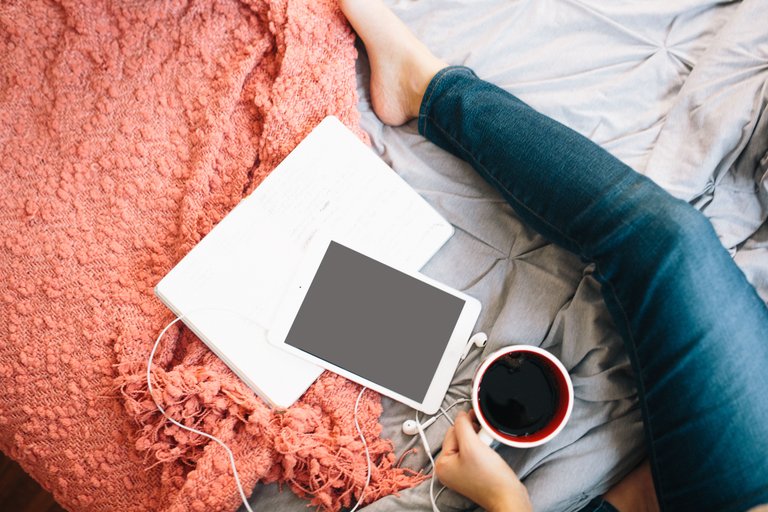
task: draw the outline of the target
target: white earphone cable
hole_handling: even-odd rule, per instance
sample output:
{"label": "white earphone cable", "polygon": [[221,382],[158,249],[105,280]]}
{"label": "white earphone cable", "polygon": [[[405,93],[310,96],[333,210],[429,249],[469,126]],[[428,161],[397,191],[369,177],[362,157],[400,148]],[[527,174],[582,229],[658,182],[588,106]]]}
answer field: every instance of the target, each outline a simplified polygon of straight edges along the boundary
{"label": "white earphone cable", "polygon": [[441,512],[437,506],[434,494],[435,470],[435,461],[431,453],[431,449],[425,434],[425,432],[418,420],[418,412],[416,415],[416,420],[418,427],[418,433],[423,444],[427,455],[431,464],[432,470],[432,475],[430,480],[429,493],[433,512]]}
{"label": "white earphone cable", "polygon": [[183,315],[175,319],[166,326],[161,332],[156,340],[149,357],[147,367],[147,385],[149,393],[158,410],[162,413],[165,418],[178,427],[205,437],[214,441],[225,449],[229,457],[237,487],[243,503],[248,512],[253,512],[248,502],[238,474],[233,454],[230,448],[224,442],[212,435],[182,424],[170,417],[156,399],[154,395],[151,378],[151,367],[153,358],[163,336],[172,325],[185,318]]}
{"label": "white earphone cable", "polygon": [[[152,361],[162,338],[170,327],[187,317],[183,315],[177,317],[163,328],[156,340],[148,358],[146,375],[148,392],[156,407],[167,420],[178,427],[214,441],[224,448],[228,455],[238,490],[243,503],[248,512],[253,512],[245,494],[237,469],[233,453],[226,443],[212,435],[180,423],[172,418],[158,402],[155,397],[151,377]],[[420,423],[418,410],[415,415],[415,419],[419,434],[432,467],[432,477],[430,483],[430,496],[433,512],[440,512],[435,501],[445,489],[443,485],[436,497],[434,494],[435,468],[435,462],[427,439],[424,430],[440,417],[445,417],[451,425],[455,424],[447,413],[456,405],[470,401],[469,399],[459,399],[446,408],[440,407],[440,412],[425,424]],[[349,512],[355,512],[362,503],[365,493],[370,483],[372,472],[372,463],[367,442],[360,426],[358,419],[359,404],[364,393],[369,388],[363,387],[357,397],[354,409],[354,420],[356,429],[364,446],[367,463],[367,473],[366,482],[356,504]],[[206,309],[226,311],[236,314],[252,322],[254,321],[235,311],[216,308],[201,308]]]}
{"label": "white earphone cable", "polygon": [[[158,402],[155,397],[151,377],[152,361],[162,338],[171,327],[178,322],[183,320],[186,317],[182,315],[176,318],[164,327],[158,336],[151,351],[148,359],[146,376],[148,392],[156,407],[167,420],[178,427],[202,436],[209,439],[213,440],[225,449],[228,455],[238,490],[244,506],[248,512],[253,512],[245,494],[237,469],[233,453],[226,443],[212,435],[188,426],[182,424],[172,418]],[[372,465],[370,454],[367,442],[358,421],[358,412],[359,404],[363,394],[368,389],[364,386],[360,392],[355,403],[354,412],[354,420],[356,428],[364,447],[367,461],[367,476],[365,485],[361,493],[355,506],[350,512],[355,512],[362,502],[363,498],[371,479]]]}
{"label": "white earphone cable", "polygon": [[440,412],[431,418],[427,423],[423,424],[420,422],[418,410],[414,416],[417,427],[417,431],[423,445],[432,467],[432,474],[429,489],[430,500],[433,512],[441,512],[436,502],[439,497],[446,488],[444,485],[435,496],[434,494],[435,470],[435,461],[432,455],[430,446],[426,437],[425,429],[440,417],[444,417],[452,426],[454,422],[447,412],[458,405],[472,400],[464,398],[456,401],[446,408],[440,406]]}
{"label": "white earphone cable", "polygon": [[362,502],[366,490],[370,482],[372,470],[372,464],[368,446],[364,435],[360,427],[358,419],[358,409],[361,398],[364,392],[369,388],[363,386],[357,398],[354,409],[354,418],[355,426],[362,442],[364,447],[367,461],[367,476],[365,485],[361,493],[355,506],[351,510],[350,512],[355,512]]}

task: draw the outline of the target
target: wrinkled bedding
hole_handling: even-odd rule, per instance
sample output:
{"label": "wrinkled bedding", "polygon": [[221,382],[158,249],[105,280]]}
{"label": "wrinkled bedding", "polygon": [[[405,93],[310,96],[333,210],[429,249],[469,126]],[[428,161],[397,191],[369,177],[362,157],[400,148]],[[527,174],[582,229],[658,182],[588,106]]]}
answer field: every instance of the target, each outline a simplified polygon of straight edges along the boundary
{"label": "wrinkled bedding", "polygon": [[[768,114],[768,36],[764,30],[768,6],[758,1],[729,2],[709,0],[606,2],[571,0],[525,1],[482,0],[390,1],[392,8],[435,53],[452,64],[470,65],[480,76],[512,92],[537,109],[584,134],[641,173],[645,173],[675,195],[691,202],[710,217],[721,239],[765,301],[768,295]],[[572,420],[560,436],[547,445],[530,450],[498,449],[527,484],[536,511],[571,511],[601,493],[644,457],[642,426],[631,369],[590,268],[571,255],[550,244],[523,225],[503,200],[466,165],[418,136],[415,121],[397,129],[383,126],[371,111],[367,95],[368,69],[364,54],[357,65],[363,128],[370,134],[375,150],[456,227],[456,234],[423,269],[425,273],[477,297],[484,305],[478,328],[490,336],[484,354],[514,342],[543,346],[560,357],[573,376],[576,399]],[[406,407],[384,398],[383,435],[393,439],[408,467],[430,469],[419,441],[402,435],[400,425],[415,414]],[[369,512],[431,509],[427,482],[364,508]],[[261,510],[298,510],[304,507],[291,493],[280,493],[276,486],[258,486],[251,500]],[[483,355],[477,350],[461,364],[445,401],[446,406],[467,395],[472,372]],[[443,511],[475,508],[469,501],[447,490],[437,501]],[[437,453],[449,422],[438,420],[426,432],[433,452]]]}

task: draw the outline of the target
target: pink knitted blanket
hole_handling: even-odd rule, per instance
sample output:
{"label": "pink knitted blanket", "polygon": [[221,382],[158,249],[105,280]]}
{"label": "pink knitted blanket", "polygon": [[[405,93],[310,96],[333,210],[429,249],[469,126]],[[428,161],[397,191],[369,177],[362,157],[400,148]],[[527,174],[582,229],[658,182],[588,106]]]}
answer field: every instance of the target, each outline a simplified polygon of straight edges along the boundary
{"label": "pink knitted blanket", "polygon": [[[364,138],[357,124],[353,36],[333,0],[164,0],[141,2],[54,0],[0,2],[0,360],[0,449],[15,459],[68,509],[83,511],[146,510],[234,510],[240,503],[226,453],[216,444],[176,428],[160,416],[148,396],[143,368],[157,333],[173,317],[153,295],[153,286],[326,115],[334,114]],[[222,438],[232,447],[247,493],[258,482],[282,482],[320,508],[332,510],[354,503],[366,479],[366,460],[353,423],[353,405],[360,387],[326,373],[293,408],[279,415],[270,410],[188,331],[179,328],[167,335],[156,358],[156,392],[173,417]],[[380,399],[369,391],[361,402],[360,417],[375,465],[365,502],[410,486],[422,478],[396,466],[391,443],[380,438]]]}

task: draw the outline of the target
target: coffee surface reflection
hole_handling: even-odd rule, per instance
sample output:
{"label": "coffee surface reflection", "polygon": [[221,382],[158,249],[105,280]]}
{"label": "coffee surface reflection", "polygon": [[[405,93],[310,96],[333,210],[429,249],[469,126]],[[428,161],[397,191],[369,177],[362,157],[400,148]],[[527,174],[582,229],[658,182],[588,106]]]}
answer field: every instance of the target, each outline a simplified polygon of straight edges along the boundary
{"label": "coffee surface reflection", "polygon": [[531,352],[518,352],[502,356],[488,367],[480,385],[478,399],[487,421],[494,429],[509,436],[528,436],[545,428],[553,418],[557,410],[559,399],[555,376],[547,361]]}

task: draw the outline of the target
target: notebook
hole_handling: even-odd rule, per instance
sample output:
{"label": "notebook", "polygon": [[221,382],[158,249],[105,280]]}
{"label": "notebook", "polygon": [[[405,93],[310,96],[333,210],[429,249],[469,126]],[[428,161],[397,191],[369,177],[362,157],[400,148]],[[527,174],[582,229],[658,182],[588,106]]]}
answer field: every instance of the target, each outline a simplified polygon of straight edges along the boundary
{"label": "notebook", "polygon": [[275,321],[283,298],[301,264],[307,248],[316,236],[340,236],[368,254],[406,269],[419,270],[453,234],[453,227],[434,210],[428,203],[337,119],[331,116],[324,119],[249,196],[245,198],[190,251],[155,287],[155,294],[219,357],[252,389],[270,405],[283,409],[294,403],[323,371],[320,367],[287,353],[268,343],[267,333]]}

